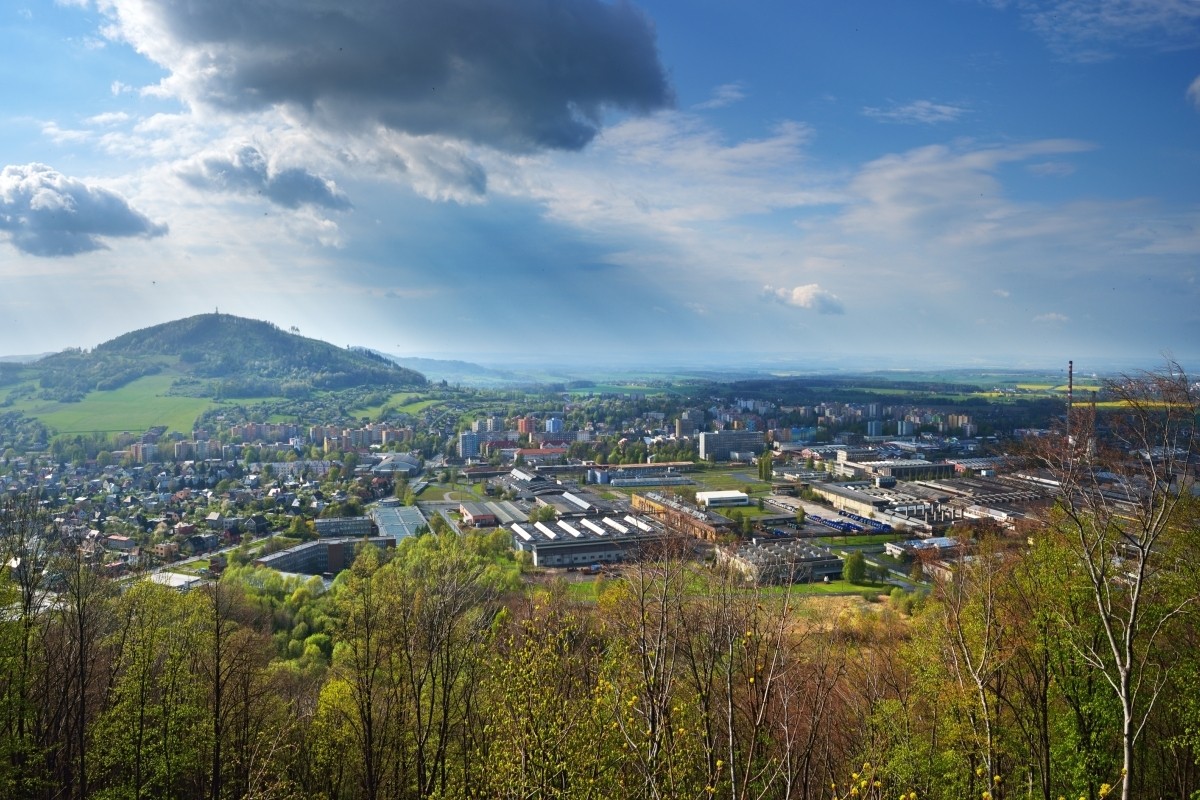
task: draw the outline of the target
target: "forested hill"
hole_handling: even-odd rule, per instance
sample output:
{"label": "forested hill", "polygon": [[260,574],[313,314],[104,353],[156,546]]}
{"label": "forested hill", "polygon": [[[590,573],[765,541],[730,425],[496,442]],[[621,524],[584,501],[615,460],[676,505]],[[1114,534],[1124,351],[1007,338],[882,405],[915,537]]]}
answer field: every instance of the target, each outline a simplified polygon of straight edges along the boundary
{"label": "forested hill", "polygon": [[280,329],[271,323],[223,314],[204,314],[131,332],[101,344],[91,351],[69,350],[44,358],[35,365],[42,388],[52,390],[68,399],[96,390],[115,389],[143,375],[169,372],[178,376],[176,382],[181,393],[203,396],[261,396],[298,395],[314,389],[339,389],[357,386],[419,386],[427,383],[424,376],[364,349],[346,349]]}

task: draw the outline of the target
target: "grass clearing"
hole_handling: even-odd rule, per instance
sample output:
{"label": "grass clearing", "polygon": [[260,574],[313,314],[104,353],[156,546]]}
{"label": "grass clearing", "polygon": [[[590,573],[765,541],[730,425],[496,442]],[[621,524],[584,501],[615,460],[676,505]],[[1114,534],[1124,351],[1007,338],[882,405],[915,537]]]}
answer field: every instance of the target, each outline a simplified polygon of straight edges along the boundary
{"label": "grass clearing", "polygon": [[386,406],[403,413],[416,414],[437,403],[437,400],[423,400],[413,401],[413,398],[422,397],[421,393],[409,391],[393,393],[383,403],[354,409],[350,412],[352,416],[376,418]]}
{"label": "grass clearing", "polygon": [[867,582],[860,584],[853,584],[841,579],[828,582],[798,583],[788,587],[764,587],[764,593],[778,595],[787,592],[797,596],[859,596],[870,599],[890,592],[894,587],[890,584],[878,582]]}
{"label": "grass clearing", "polygon": [[897,541],[903,541],[906,537],[902,534],[867,534],[863,535],[818,537],[815,541],[825,546],[864,546],[884,544]]}
{"label": "grass clearing", "polygon": [[14,403],[13,408],[39,420],[60,434],[141,432],[157,425],[164,425],[171,431],[190,433],[198,416],[216,404],[210,399],[166,395],[175,377],[168,375],[153,375],[140,378],[116,390],[91,392],[79,403],[67,403],[39,400],[27,400]]}
{"label": "grass clearing", "polygon": [[[852,597],[870,600],[889,593],[895,586],[886,583],[872,582],[860,584],[852,584],[842,579],[829,582],[798,583],[789,587],[781,586],[762,587],[763,595],[777,597],[789,592],[794,597],[816,597],[821,598]],[[571,580],[565,582],[566,592],[571,599],[580,602],[594,604],[608,581],[620,579],[599,576],[591,579]],[[746,592],[756,591],[747,587]]]}

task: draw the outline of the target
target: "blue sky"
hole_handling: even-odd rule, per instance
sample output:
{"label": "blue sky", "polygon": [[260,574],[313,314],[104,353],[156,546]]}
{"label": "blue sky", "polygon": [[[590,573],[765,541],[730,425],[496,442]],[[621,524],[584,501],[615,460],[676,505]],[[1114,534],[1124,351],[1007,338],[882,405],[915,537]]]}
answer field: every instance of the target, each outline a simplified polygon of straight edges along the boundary
{"label": "blue sky", "polygon": [[17,0],[0,15],[0,294],[0,355],[88,347],[132,329],[218,308],[332,341],[405,354],[495,362],[541,354],[556,361],[844,363],[855,366],[921,364],[1158,366],[1165,353],[1188,362],[1200,357],[1200,2],[1193,0],[932,0],[919,3],[863,2],[516,0],[215,0],[191,5],[159,0]]}

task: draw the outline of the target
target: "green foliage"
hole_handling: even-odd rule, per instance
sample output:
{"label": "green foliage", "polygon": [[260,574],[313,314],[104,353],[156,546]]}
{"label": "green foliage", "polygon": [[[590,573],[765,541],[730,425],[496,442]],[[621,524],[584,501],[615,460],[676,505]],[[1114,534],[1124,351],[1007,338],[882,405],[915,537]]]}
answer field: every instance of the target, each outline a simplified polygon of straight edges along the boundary
{"label": "green foliage", "polygon": [[865,582],[867,575],[867,566],[865,557],[861,551],[855,550],[845,557],[843,565],[843,579],[853,584],[861,584]]}

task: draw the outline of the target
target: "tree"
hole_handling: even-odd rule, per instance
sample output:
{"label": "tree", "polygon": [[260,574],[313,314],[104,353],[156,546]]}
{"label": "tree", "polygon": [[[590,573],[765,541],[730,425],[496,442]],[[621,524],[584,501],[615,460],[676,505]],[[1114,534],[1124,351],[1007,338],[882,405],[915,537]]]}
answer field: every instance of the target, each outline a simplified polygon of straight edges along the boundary
{"label": "tree", "polygon": [[204,772],[205,717],[203,688],[195,678],[190,662],[200,633],[186,597],[171,589],[145,580],[134,584],[113,602],[114,628],[107,643],[112,655],[108,706],[93,727],[95,760],[94,771],[113,796],[136,798],[182,796],[188,788],[199,783]]}
{"label": "tree", "polygon": [[[244,759],[249,754],[244,748],[248,744],[252,705],[257,701],[256,693],[266,692],[257,682],[265,669],[268,643],[258,629],[260,622],[257,611],[248,603],[242,585],[220,580],[199,591],[198,622],[200,633],[195,668],[208,694],[209,773],[207,790],[211,800],[220,800],[228,791],[241,795],[247,781]],[[226,781],[231,778],[233,785],[226,789]]]}
{"label": "tree", "polygon": [[866,576],[866,562],[865,557],[862,552],[856,550],[848,555],[844,560],[843,569],[843,579],[853,584],[860,584],[864,583]]}
{"label": "tree", "polygon": [[1074,628],[1070,641],[1087,664],[1103,676],[1120,708],[1120,739],[1122,746],[1121,797],[1126,800],[1133,796],[1137,771],[1136,748],[1170,675],[1163,644],[1200,602],[1200,593],[1184,566],[1195,553],[1186,550],[1196,529],[1197,511],[1189,465],[1197,452],[1196,416],[1200,408],[1195,387],[1177,364],[1169,363],[1164,370],[1106,382],[1105,393],[1118,404],[1118,410],[1101,418],[1095,407],[1069,409],[1064,429],[1035,455],[1054,475],[1061,486],[1047,533],[1063,538],[1081,573],[1084,596],[1095,612],[1102,635],[1096,638]]}
{"label": "tree", "polygon": [[759,479],[766,482],[770,482],[773,477],[773,454],[769,448],[759,457],[758,468],[758,473]]}
{"label": "tree", "polygon": [[39,715],[34,691],[43,670],[38,658],[41,635],[46,623],[50,587],[45,567],[54,552],[53,542],[57,539],[53,521],[35,493],[3,497],[0,501],[0,560],[8,566],[0,577],[0,599],[7,610],[0,624],[3,646],[0,650],[0,729],[3,733],[3,760],[0,764],[0,786],[18,797],[29,794],[40,778],[40,766],[37,761],[36,721]]}

